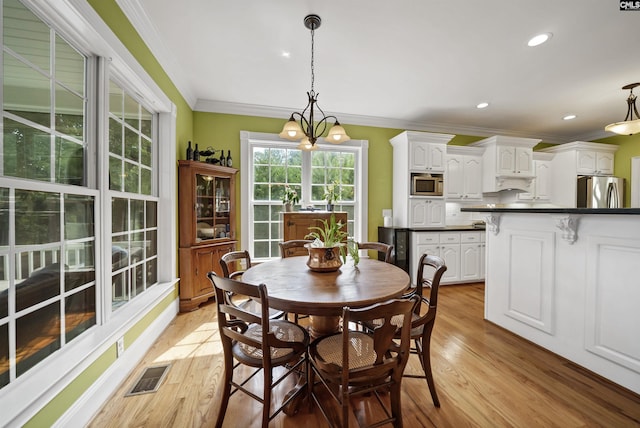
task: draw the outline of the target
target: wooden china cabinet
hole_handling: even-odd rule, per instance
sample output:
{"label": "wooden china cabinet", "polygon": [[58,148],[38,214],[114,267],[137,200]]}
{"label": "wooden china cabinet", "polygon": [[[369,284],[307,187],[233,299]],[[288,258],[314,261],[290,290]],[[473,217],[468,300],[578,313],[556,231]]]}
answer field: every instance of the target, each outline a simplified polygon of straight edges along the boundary
{"label": "wooden china cabinet", "polygon": [[223,167],[203,162],[179,160],[179,247],[180,279],[180,311],[185,312],[197,309],[199,305],[215,295],[212,285],[206,275],[210,270],[222,275],[219,261],[223,254],[236,250],[235,207],[235,177],[238,170],[230,167]]}

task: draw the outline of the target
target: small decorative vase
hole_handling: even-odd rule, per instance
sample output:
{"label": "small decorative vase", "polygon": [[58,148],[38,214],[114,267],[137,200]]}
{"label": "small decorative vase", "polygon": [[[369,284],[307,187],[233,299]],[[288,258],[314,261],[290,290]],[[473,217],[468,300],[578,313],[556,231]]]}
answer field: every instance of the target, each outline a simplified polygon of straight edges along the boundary
{"label": "small decorative vase", "polygon": [[317,272],[331,272],[336,271],[343,265],[340,256],[340,246],[328,247],[312,247],[307,244],[306,246],[309,251],[309,257],[307,264],[310,270]]}
{"label": "small decorative vase", "polygon": [[285,212],[292,212],[293,210],[293,204],[291,203],[286,203],[284,204]]}
{"label": "small decorative vase", "polygon": [[334,210],[334,204],[327,204],[326,206],[326,210],[330,212],[333,212]]}

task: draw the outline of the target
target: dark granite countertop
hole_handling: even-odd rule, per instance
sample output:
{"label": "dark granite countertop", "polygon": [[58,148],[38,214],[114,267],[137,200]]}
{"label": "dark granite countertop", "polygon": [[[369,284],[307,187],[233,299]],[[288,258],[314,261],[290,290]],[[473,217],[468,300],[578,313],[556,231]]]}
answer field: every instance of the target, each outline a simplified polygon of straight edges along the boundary
{"label": "dark granite countertop", "polygon": [[599,215],[640,215],[640,208],[572,208],[548,206],[543,206],[539,207],[533,206],[524,206],[516,204],[497,204],[495,205],[486,205],[460,208],[464,212],[481,212],[504,213],[528,213],[551,214],[576,214]]}
{"label": "dark granite countertop", "polygon": [[459,231],[485,231],[485,225],[480,226],[466,225],[460,225],[458,226],[448,226],[436,228],[409,228],[408,230],[412,231],[421,232],[436,232]]}

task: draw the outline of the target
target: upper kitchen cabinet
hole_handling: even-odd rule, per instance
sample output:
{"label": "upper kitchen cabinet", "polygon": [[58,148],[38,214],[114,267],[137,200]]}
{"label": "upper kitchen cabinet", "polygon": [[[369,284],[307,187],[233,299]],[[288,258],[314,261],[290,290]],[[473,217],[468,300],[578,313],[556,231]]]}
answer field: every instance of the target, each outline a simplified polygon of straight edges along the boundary
{"label": "upper kitchen cabinet", "polygon": [[409,169],[413,171],[429,172],[440,173],[444,172],[445,168],[446,144],[435,143],[431,143],[420,141],[410,141]]}
{"label": "upper kitchen cabinet", "polygon": [[613,175],[614,167],[614,154],[615,150],[612,151],[608,150],[601,150],[579,149],[577,152],[577,173],[581,175]]}
{"label": "upper kitchen cabinet", "polygon": [[389,140],[393,147],[393,214],[395,227],[431,227],[444,225],[445,211],[444,196],[442,192],[435,189],[427,196],[424,192],[420,195],[412,193],[412,175],[421,174],[433,176],[435,182],[441,180],[445,173],[447,144],[455,135],[409,131],[405,131]]}
{"label": "upper kitchen cabinet", "polygon": [[483,149],[479,148],[463,146],[448,146],[447,151],[445,179],[445,197],[447,201],[454,200],[481,200],[483,196],[482,193],[482,161]]}
{"label": "upper kitchen cabinet", "polygon": [[402,158],[402,165],[406,173],[406,168],[414,172],[437,173],[444,173],[445,169],[445,159],[447,151],[447,143],[455,136],[447,134],[437,134],[422,132],[410,131],[406,131],[390,139],[394,149],[394,167],[396,155]]}
{"label": "upper kitchen cabinet", "polygon": [[554,154],[552,165],[552,181],[555,185],[553,186],[551,198],[554,204],[570,207],[576,207],[577,175],[590,175],[609,176],[614,174],[614,159],[615,153],[618,149],[617,145],[577,141],[543,149],[541,152]]}
{"label": "upper kitchen cabinet", "polygon": [[519,201],[542,202],[549,202],[551,199],[551,174],[553,154],[549,153],[533,152],[533,164],[535,176],[532,186],[532,191],[518,193],[517,197]]}
{"label": "upper kitchen cabinet", "polygon": [[533,147],[542,140],[525,138],[500,136],[494,136],[471,144],[471,146],[484,148],[483,161],[483,192],[495,192],[508,189],[517,189],[530,192],[533,180],[535,176],[533,168]]}

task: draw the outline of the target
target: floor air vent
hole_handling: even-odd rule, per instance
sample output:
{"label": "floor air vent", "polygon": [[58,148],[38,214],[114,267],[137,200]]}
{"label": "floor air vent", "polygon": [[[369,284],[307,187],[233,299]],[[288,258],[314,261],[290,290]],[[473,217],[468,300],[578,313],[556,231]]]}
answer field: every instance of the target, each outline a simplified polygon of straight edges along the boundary
{"label": "floor air vent", "polygon": [[125,396],[130,396],[148,393],[156,392],[166,375],[171,364],[146,368],[133,387]]}

